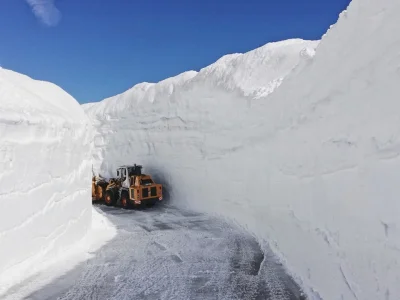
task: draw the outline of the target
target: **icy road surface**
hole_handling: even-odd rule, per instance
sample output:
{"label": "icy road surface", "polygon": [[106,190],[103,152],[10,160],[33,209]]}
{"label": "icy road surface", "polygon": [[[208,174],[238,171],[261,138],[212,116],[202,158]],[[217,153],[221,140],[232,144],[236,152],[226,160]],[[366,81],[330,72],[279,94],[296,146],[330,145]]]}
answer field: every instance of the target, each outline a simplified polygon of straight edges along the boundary
{"label": "icy road surface", "polygon": [[80,265],[72,271],[55,280],[43,288],[29,295],[26,299],[44,300],[63,299],[196,299],[280,299],[301,299],[299,288],[276,262],[271,254],[263,252],[255,239],[233,225],[206,215],[185,211],[165,205],[161,205],[145,210],[124,210],[120,208],[99,207],[117,227],[118,233],[116,237],[97,252],[94,258]]}

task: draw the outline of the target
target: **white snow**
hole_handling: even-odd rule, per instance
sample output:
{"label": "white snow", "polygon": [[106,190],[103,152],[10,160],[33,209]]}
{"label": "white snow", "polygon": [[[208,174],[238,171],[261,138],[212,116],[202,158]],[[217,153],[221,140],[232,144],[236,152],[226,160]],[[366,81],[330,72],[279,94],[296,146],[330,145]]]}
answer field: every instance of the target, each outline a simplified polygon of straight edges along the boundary
{"label": "white snow", "polygon": [[[8,70],[0,69],[0,296],[12,286],[25,280],[30,282],[19,294],[22,298],[36,287],[86,259],[116,234],[116,229],[99,211],[91,207],[90,185],[92,158],[96,170],[108,177],[119,164],[140,163],[166,188],[167,200],[178,205],[220,215],[234,220],[263,240],[267,240],[312,299],[387,300],[398,299],[400,295],[400,186],[397,179],[400,166],[400,105],[397,98],[400,93],[400,27],[400,1],[354,0],[320,41],[289,40],[269,44],[244,54],[230,54],[198,72],[190,71],[157,83],[141,83],[126,92],[98,103],[80,106],[73,98],[54,84],[38,81]],[[44,269],[38,279],[28,279]],[[92,128],[90,122],[95,126],[94,150]]]}
{"label": "white snow", "polygon": [[91,228],[92,209],[91,200],[91,155],[93,132],[87,117],[77,101],[56,85],[47,82],[37,81],[12,71],[0,68],[0,294],[13,285],[20,282],[44,268],[45,263],[59,259],[65,259],[67,253],[75,251],[83,242]]}
{"label": "white snow", "polygon": [[396,0],[375,1],[369,0],[354,0],[320,42],[293,40],[267,45],[249,53],[229,55],[197,73],[191,72],[154,84],[141,84],[122,94],[85,108],[96,129],[94,160],[96,169],[108,176],[117,165],[130,162],[143,164],[145,169],[165,185],[171,201],[177,204],[232,218],[263,239],[267,240],[313,299],[385,300],[398,299],[400,295],[400,211],[398,175],[400,168],[400,105],[398,99],[400,92],[400,38],[396,33],[400,32],[400,2]]}
{"label": "white snow", "polygon": [[35,266],[34,270],[30,270],[22,275],[19,274],[16,281],[20,284],[8,285],[9,289],[6,289],[7,286],[2,286],[0,290],[0,295],[2,300],[9,300],[30,299],[33,294],[47,287],[55,285],[52,290],[57,294],[61,292],[63,286],[59,284],[54,284],[55,281],[65,276],[74,278],[74,272],[80,265],[85,264],[96,257],[99,250],[116,237],[117,231],[116,226],[112,224],[102,211],[97,208],[92,208],[92,216],[91,225],[83,238],[72,247],[66,249],[54,257],[41,260],[40,265]]}
{"label": "white snow", "polygon": [[[230,130],[234,126],[240,126],[238,119],[248,119],[246,112],[251,105],[250,96],[245,99],[243,95],[251,95],[258,97],[263,94],[269,94],[280,85],[284,77],[309,58],[318,44],[318,41],[305,41],[297,39],[268,44],[262,47],[244,54],[235,54],[224,57],[199,72],[190,71],[157,83],[141,83],[126,92],[95,104],[91,103],[82,106],[91,118],[93,123],[99,132],[95,137],[94,162],[96,168],[100,162],[113,163],[105,170],[109,173],[113,171],[116,165],[126,163],[126,159],[131,160],[131,151],[143,151],[131,143],[140,137],[149,133],[172,128],[182,129],[211,130],[214,126],[223,127],[227,121]],[[165,137],[176,144],[181,137],[176,137]],[[144,142],[149,144],[146,148],[151,148],[152,140],[144,138]],[[116,159],[114,147],[119,147]],[[124,152],[128,157],[121,157],[119,152]],[[121,131],[127,130],[129,136],[125,136]],[[103,158],[108,152],[110,159]],[[252,76],[258,80],[249,80]],[[120,131],[115,136],[115,130]],[[110,144],[112,149],[108,151]]]}

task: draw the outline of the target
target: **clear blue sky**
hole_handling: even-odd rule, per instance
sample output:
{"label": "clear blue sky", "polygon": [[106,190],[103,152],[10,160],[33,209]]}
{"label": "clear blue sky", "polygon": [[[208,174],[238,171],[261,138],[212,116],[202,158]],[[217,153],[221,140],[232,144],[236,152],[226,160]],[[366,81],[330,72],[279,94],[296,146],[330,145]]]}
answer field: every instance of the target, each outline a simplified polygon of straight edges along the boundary
{"label": "clear blue sky", "polygon": [[[210,64],[223,55],[235,52],[246,52],[269,42],[290,38],[319,39],[326,31],[330,25],[336,22],[340,12],[347,7],[350,0],[175,0],[55,0],[54,4],[61,13],[61,20],[50,25],[46,25],[46,19],[42,20],[36,17],[27,2],[33,3],[38,0],[0,0],[0,65],[35,78],[54,82],[71,94],[81,103],[96,101],[118,94],[143,81],[155,82],[188,70],[197,70]],[[42,16],[47,17],[47,7]]]}

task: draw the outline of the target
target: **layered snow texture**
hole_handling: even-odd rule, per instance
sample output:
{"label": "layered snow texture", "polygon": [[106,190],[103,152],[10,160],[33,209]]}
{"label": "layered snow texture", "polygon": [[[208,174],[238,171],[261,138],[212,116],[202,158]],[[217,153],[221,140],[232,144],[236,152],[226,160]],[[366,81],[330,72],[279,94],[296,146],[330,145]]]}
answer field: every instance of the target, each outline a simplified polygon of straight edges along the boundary
{"label": "layered snow texture", "polygon": [[400,293],[400,211],[398,174],[400,169],[400,105],[398,99],[400,92],[400,38],[396,33],[400,32],[400,1],[354,0],[319,43],[294,40],[271,44],[246,54],[228,56],[198,73],[189,72],[156,84],[141,84],[122,94],[86,108],[96,128],[95,149],[96,170],[108,177],[118,164],[139,163],[165,185],[170,201],[177,204],[233,218],[262,239],[266,239],[314,299],[398,300]]}
{"label": "layered snow texture", "polygon": [[[116,165],[125,163],[132,160],[132,151],[141,153],[145,156],[150,152],[154,142],[167,143],[167,149],[181,144],[178,140],[183,139],[186,145],[185,137],[180,134],[201,135],[200,141],[196,141],[196,136],[192,138],[195,143],[194,148],[199,151],[198,143],[202,141],[203,131],[218,130],[226,125],[228,130],[235,129],[230,126],[240,126],[240,119],[248,119],[246,112],[251,105],[251,100],[269,94],[280,85],[284,77],[312,56],[317,45],[318,41],[305,41],[296,39],[275,43],[271,43],[248,53],[227,55],[199,72],[189,71],[155,84],[151,83],[141,83],[126,92],[98,103],[90,103],[83,106],[98,130],[95,140],[94,166],[98,169],[103,162],[102,170],[109,173],[114,171]],[[148,134],[162,134],[161,138],[154,140]],[[103,164],[110,164],[107,168]],[[123,152],[126,156],[122,157]]]}
{"label": "layered snow texture", "polygon": [[39,269],[44,260],[49,260],[63,254],[83,238],[91,224],[91,166],[92,130],[84,111],[74,99],[60,88],[48,82],[37,81],[23,75],[0,68],[0,280],[0,293],[9,285],[15,283]]}

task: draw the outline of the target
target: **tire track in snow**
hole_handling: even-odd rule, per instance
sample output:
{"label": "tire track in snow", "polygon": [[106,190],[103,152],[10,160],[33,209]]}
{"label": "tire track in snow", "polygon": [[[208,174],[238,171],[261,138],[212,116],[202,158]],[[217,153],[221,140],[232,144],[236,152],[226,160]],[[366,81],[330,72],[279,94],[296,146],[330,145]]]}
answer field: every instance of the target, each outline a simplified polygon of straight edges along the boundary
{"label": "tire track in snow", "polygon": [[244,299],[295,300],[300,299],[300,291],[291,278],[286,275],[283,269],[275,260],[271,253],[264,253],[258,242],[250,235],[238,228],[221,220],[206,215],[185,211],[171,207],[160,205],[145,211],[101,207],[118,229],[118,234],[113,240],[98,251],[93,258],[62,277],[55,280],[47,286],[31,294],[25,299],[34,300],[123,299]]}

